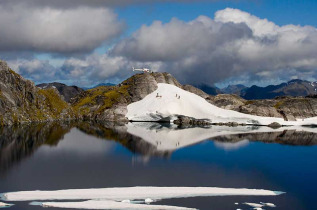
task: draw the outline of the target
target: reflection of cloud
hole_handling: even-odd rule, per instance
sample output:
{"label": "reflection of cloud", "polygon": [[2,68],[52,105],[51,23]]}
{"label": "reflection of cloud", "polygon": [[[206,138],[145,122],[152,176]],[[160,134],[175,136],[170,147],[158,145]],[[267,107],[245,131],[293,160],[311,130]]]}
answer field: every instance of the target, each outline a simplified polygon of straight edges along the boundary
{"label": "reflection of cloud", "polygon": [[107,153],[111,152],[115,145],[116,144],[110,141],[103,141],[93,136],[85,134],[77,129],[72,129],[69,133],[65,135],[63,141],[60,141],[58,145],[54,148],[42,147],[41,150],[42,152],[44,149],[44,153],[48,151],[51,152],[58,152],[56,153],[62,152],[73,153],[83,155],[90,155],[103,153]]}
{"label": "reflection of cloud", "polygon": [[223,142],[219,142],[215,141],[214,144],[216,147],[224,150],[227,151],[237,150],[243,147],[245,147],[249,144],[249,140],[245,140],[247,139],[237,142],[233,143]]}

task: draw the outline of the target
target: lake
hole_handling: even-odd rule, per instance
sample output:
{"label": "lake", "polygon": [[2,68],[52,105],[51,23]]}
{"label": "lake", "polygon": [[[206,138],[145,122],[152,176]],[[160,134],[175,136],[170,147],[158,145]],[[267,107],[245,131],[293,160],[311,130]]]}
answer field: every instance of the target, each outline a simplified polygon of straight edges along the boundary
{"label": "lake", "polygon": [[[266,127],[230,127],[220,126],[188,128],[182,128],[167,124],[149,123],[133,123],[117,125],[110,123],[80,122],[70,122],[66,123],[57,122],[42,124],[33,124],[0,128],[0,193],[30,190],[51,190],[97,188],[144,186],[167,186],[239,188],[262,189],[286,192],[285,194],[274,196],[220,196],[164,199],[151,204],[156,205],[167,205],[201,209],[252,209],[243,202],[267,202],[275,204],[277,208],[263,207],[265,209],[315,209],[315,202],[317,182],[317,128],[300,128],[294,129],[282,128],[274,130]],[[8,209],[43,209],[43,207],[29,205],[30,201],[6,202],[16,204]]]}

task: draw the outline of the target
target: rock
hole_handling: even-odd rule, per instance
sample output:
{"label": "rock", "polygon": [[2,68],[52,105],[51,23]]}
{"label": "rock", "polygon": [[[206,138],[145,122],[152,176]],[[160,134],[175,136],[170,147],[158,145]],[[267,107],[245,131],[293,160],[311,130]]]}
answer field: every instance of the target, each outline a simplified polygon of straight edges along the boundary
{"label": "rock", "polygon": [[270,124],[269,123],[268,127],[274,128],[274,129],[282,127],[282,125],[278,124],[280,123],[274,122]]}
{"label": "rock", "polygon": [[19,123],[24,123],[38,121],[46,121],[66,119],[66,120],[75,118],[75,115],[70,105],[64,102],[56,89],[51,89],[43,90],[35,86],[33,82],[25,79],[8,67],[6,63],[0,60],[0,125],[9,125]]}
{"label": "rock", "polygon": [[101,120],[120,121],[127,121],[125,115],[127,112],[127,106],[131,103],[141,100],[150,93],[154,92],[157,88],[157,83],[165,83],[174,85],[178,87],[183,87],[172,75],[168,73],[163,73],[157,72],[155,73],[143,73],[134,75],[116,86],[106,86],[90,89],[81,93],[76,97],[70,101],[73,107],[78,111],[78,115],[82,116],[85,119]]}
{"label": "rock", "polygon": [[70,100],[79,94],[84,91],[84,90],[76,86],[68,86],[64,84],[55,82],[53,83],[45,83],[37,85],[37,87],[39,87],[43,89],[54,88],[56,88],[57,89],[59,93],[63,98],[66,102],[70,102]]}
{"label": "rock", "polygon": [[210,121],[203,119],[196,119],[191,117],[183,116],[178,116],[178,119],[173,121],[173,123],[180,126],[185,127],[192,126],[190,127],[197,126],[207,126],[211,125]]}

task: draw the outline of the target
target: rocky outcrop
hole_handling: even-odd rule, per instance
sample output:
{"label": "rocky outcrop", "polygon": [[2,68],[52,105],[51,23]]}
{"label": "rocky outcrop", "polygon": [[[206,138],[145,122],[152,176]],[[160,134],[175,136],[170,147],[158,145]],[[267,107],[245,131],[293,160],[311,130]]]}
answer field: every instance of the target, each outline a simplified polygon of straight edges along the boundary
{"label": "rocky outcrop", "polygon": [[209,120],[205,119],[196,119],[191,117],[183,116],[178,116],[178,118],[177,119],[173,121],[173,123],[180,126],[181,127],[201,127],[210,126],[211,124],[211,122]]}
{"label": "rocky outcrop", "polygon": [[51,120],[70,119],[75,117],[71,107],[63,100],[56,89],[48,89],[44,90],[35,86],[33,82],[25,79],[8,67],[6,63],[0,60],[0,125],[7,125],[24,122],[45,121]]}
{"label": "rocky outcrop", "polygon": [[44,89],[56,88],[59,93],[66,102],[70,102],[70,100],[79,94],[84,91],[84,90],[76,86],[68,86],[64,84],[56,82],[52,83],[43,83],[36,86]]}
{"label": "rocky outcrop", "polygon": [[165,73],[144,73],[140,74],[137,74],[124,81],[120,84],[116,86],[103,86],[88,90],[80,94],[71,101],[72,105],[77,112],[83,119],[92,120],[102,121],[106,120],[111,121],[127,121],[127,118],[125,116],[127,112],[127,105],[134,102],[141,100],[146,96],[156,90],[158,83],[165,83],[174,85],[179,87],[183,87],[171,74]]}
{"label": "rocky outcrop", "polygon": [[225,109],[234,110],[242,113],[255,115],[269,117],[276,117],[283,118],[288,121],[289,121],[317,116],[317,98],[311,97],[279,97],[274,99],[258,100],[245,100],[240,97],[236,95],[231,95],[221,94],[223,95],[218,95],[212,98],[209,102],[217,106]]}

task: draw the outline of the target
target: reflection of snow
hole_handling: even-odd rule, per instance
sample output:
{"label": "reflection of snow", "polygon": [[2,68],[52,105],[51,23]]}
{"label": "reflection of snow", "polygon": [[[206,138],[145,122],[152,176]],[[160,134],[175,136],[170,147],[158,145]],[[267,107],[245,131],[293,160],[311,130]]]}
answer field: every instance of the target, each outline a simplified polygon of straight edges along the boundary
{"label": "reflection of snow", "polygon": [[[312,132],[316,133],[317,129],[313,128],[297,126],[283,127],[278,129],[274,129],[264,126],[257,127],[247,126],[230,127],[224,126],[213,126],[209,128],[204,128],[198,127],[183,129],[179,129],[175,127],[164,127],[157,123],[137,123],[136,122],[127,124],[127,132],[135,136],[137,136],[156,147],[160,151],[171,151],[175,150],[191,145],[195,144],[207,139],[211,139],[215,137],[236,134],[252,133],[273,132],[279,132],[290,129],[291,130]],[[220,144],[225,145],[228,149],[230,144],[231,147],[235,147],[235,144],[217,143],[219,147]],[[237,143],[236,146],[245,146],[246,142],[241,143]]]}
{"label": "reflection of snow", "polygon": [[113,200],[120,201],[125,200],[150,199],[155,200],[171,198],[184,198],[191,197],[214,196],[246,195],[269,196],[279,195],[282,192],[278,192],[269,190],[256,189],[236,188],[201,187],[129,187],[125,188],[111,188],[89,189],[74,189],[51,191],[25,191],[5,193],[1,196],[2,200],[15,201],[45,200],[77,200],[81,199],[92,200],[90,199],[98,200],[102,199],[107,200]]}
{"label": "reflection of snow", "polygon": [[[266,117],[257,116],[224,109],[215,106],[206,101],[205,99],[197,95],[184,90],[173,85],[158,83],[158,89],[141,100],[128,105],[127,109],[128,109],[126,116],[129,120],[138,121],[156,121],[164,119],[176,119],[176,116],[181,115],[192,117],[199,119],[204,119],[206,118],[210,120],[214,123],[219,122],[234,122],[250,124],[254,124],[267,125],[273,122],[277,122],[283,125],[291,125],[314,124],[317,122],[317,117],[304,119],[305,121],[300,120],[296,121],[286,121],[282,118]],[[156,95],[159,93],[163,98],[157,99]],[[179,100],[175,98],[176,94],[181,96]]]}
{"label": "reflection of snow", "polygon": [[241,140],[243,141],[233,142],[235,143],[225,142],[219,142],[215,141],[214,144],[217,148],[220,148],[226,150],[226,151],[237,150],[248,145],[249,143],[249,141],[247,140]]}

